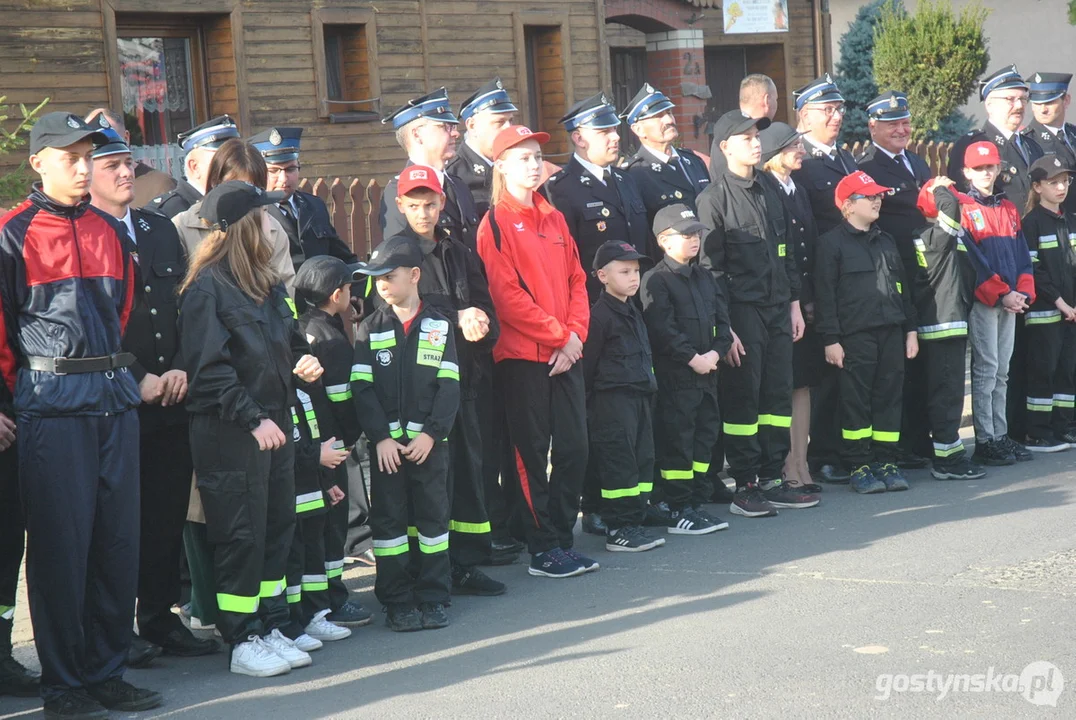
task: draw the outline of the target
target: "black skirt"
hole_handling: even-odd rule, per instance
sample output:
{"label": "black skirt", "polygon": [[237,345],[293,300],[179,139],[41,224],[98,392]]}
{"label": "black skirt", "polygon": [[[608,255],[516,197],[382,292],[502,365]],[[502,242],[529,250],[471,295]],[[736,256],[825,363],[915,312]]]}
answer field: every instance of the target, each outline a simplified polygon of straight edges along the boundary
{"label": "black skirt", "polygon": [[826,365],[822,338],[815,330],[814,323],[807,323],[803,338],[793,344],[793,383],[794,389],[809,387],[815,387],[819,385]]}

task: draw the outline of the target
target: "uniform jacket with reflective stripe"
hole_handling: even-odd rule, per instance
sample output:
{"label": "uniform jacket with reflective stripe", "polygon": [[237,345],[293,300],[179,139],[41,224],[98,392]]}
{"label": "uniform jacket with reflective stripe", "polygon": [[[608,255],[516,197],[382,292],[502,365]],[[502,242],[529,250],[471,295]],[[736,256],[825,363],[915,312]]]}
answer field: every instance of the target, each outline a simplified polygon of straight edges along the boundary
{"label": "uniform jacket with reflective stripe", "polygon": [[916,315],[912,300],[910,284],[904,277],[904,267],[892,238],[873,224],[868,231],[861,231],[845,222],[820,237],[816,268],[816,326],[826,345],[841,342],[843,338],[858,332],[886,326],[899,325],[907,332],[917,331]]}
{"label": "uniform jacket with reflective stripe", "polygon": [[1059,297],[1071,306],[1076,306],[1076,215],[1063,209],[1060,216],[1039,205],[1023,218],[1023,232],[1033,259],[1036,300],[1031,305],[1031,311],[1056,310],[1055,302]]}
{"label": "uniform jacket with reflective stripe", "polygon": [[966,249],[967,233],[960,224],[959,206],[954,194],[937,189],[924,188],[920,192],[920,198],[929,194],[931,199],[919,203],[937,211],[937,224],[929,226],[914,240],[916,270],[913,294],[917,312],[919,340],[924,341],[967,335],[968,314],[973,301],[972,290],[975,275]]}
{"label": "uniform jacket with reflective stripe", "polygon": [[361,432],[350,383],[354,353],[353,347],[346,335],[343,322],[339,316],[331,315],[317,308],[310,308],[304,312],[299,321],[301,331],[310,345],[312,354],[318,359],[324,369],[321,381],[329,401],[329,411],[319,415],[319,422],[325,437],[334,436],[348,447],[354,445]]}
{"label": "uniform jacket with reflective stripe", "polygon": [[411,323],[409,333],[405,335],[402,325],[391,306],[385,305],[362,321],[356,337],[354,365],[352,371],[352,388],[361,425],[369,441],[375,444],[391,436],[406,444],[408,438],[425,431],[437,442],[448,438],[460,404],[459,370],[452,327],[448,319],[430,306],[423,305]]}
{"label": "uniform jacket with reflective stripe", "polygon": [[584,374],[588,394],[596,391],[625,390],[648,394],[655,392],[657,387],[649,338],[642,314],[631,297],[625,303],[604,291],[591,308],[589,332],[583,351]]}
{"label": "uniform jacket with reflective stripe", "polygon": [[94,415],[121,412],[139,405],[140,396],[134,375],[126,370],[64,375],[34,371],[23,366],[26,356],[86,358],[108,356],[121,351],[121,342],[134,302],[135,268],[127,233],[120,222],[90,205],[88,196],[72,207],[53,202],[36,183],[27,200],[0,218],[0,372],[13,395],[15,411],[39,416]]}
{"label": "uniform jacket with reflective stripe", "polygon": [[296,510],[306,515],[324,514],[329,509],[324,494],[332,484],[330,472],[320,464],[321,444],[330,437],[321,426],[321,418],[328,414],[328,402],[323,384],[319,380],[311,384],[297,381],[291,412],[294,423],[291,438],[295,445],[295,478]]}

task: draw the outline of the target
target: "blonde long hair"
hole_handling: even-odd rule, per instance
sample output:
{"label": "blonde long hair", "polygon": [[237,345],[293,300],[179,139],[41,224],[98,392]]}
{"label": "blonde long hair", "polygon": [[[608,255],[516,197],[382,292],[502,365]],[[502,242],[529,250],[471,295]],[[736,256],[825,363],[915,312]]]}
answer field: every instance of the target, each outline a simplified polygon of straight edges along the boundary
{"label": "blonde long hair", "polygon": [[213,230],[199,245],[190,263],[187,274],[180,288],[180,294],[185,293],[202,271],[215,271],[221,263],[226,263],[238,289],[259,304],[268,297],[272,287],[280,280],[271,265],[272,250],[262,231],[262,209],[258,208],[249,213],[225,231]]}

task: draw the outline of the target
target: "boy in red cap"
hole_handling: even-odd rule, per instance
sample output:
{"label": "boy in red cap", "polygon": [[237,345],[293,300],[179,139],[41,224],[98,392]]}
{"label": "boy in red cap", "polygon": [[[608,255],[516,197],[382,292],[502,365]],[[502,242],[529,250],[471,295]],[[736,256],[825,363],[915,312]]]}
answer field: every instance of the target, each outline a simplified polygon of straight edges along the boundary
{"label": "boy in red cap", "polygon": [[909,285],[894,239],[876,226],[883,195],[891,191],[860,170],[841,179],[835,191],[835,201],[845,221],[820,237],[816,269],[816,323],[825,344],[826,362],[840,369],[839,384],[842,461],[852,470],[850,488],[858,493],[874,493],[909,489],[907,481],[892,461],[900,437],[904,360],[918,355],[916,316]]}

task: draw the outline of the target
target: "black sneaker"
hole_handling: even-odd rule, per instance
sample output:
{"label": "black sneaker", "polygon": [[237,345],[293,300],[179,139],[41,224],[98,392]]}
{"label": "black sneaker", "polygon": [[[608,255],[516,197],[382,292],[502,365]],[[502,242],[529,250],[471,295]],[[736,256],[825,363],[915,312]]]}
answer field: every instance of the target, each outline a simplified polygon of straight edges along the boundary
{"label": "black sneaker", "polygon": [[152,634],[146,630],[142,632],[145,638],[156,645],[160,646],[165,654],[180,657],[193,657],[209,655],[218,652],[219,646],[215,639],[200,639],[194,636],[192,632],[180,623],[178,627],[174,627],[164,634]]}
{"label": "black sneaker", "polygon": [[606,534],[607,528],[599,513],[584,513],[582,519],[582,531],[588,534],[604,536]]}
{"label": "black sneaker", "polygon": [[672,511],[667,530],[668,534],[697,535],[709,534],[719,530],[720,528],[695,512],[692,507],[687,507],[678,511]]}
{"label": "black sneaker", "polygon": [[25,698],[40,697],[40,676],[24,667],[9,655],[5,655],[0,658],[0,696],[6,695]]}
{"label": "black sneaker", "polygon": [[643,529],[637,526],[628,526],[618,529],[610,529],[606,536],[606,550],[613,552],[625,552],[634,553],[647,551],[665,544],[665,538],[656,538],[647,534]]}
{"label": "black sneaker", "polygon": [[479,564],[486,566],[499,566],[512,564],[517,560],[525,548],[523,544],[509,537],[507,540],[493,540],[491,543],[491,552],[489,558]]}
{"label": "black sneaker", "polygon": [[745,486],[738,488],[729,509],[731,513],[747,517],[770,517],[778,515],[777,509],[769,502],[755,483],[750,483]]}
{"label": "black sneaker", "polygon": [[982,467],[971,462],[966,458],[961,458],[954,462],[943,463],[936,461],[931,473],[934,478],[940,480],[969,480],[982,478],[986,475],[986,471]]}
{"label": "black sneaker", "polygon": [[1057,435],[1060,440],[1067,443],[1071,446],[1076,446],[1076,428],[1068,427]]}
{"label": "black sneaker", "polygon": [[728,528],[728,523],[717,516],[707,511],[701,506],[695,506],[693,509],[696,515],[704,519],[717,527],[718,530],[723,530]]}
{"label": "black sneaker", "polygon": [[447,627],[450,623],[444,605],[440,603],[423,603],[420,605],[421,615],[421,625],[422,629],[439,629]]}
{"label": "black sneaker", "polygon": [[159,657],[164,653],[162,648],[142,638],[137,635],[133,635],[131,641],[128,652],[127,662],[127,666],[131,668],[143,669],[149,666],[153,660]]}
{"label": "black sneaker", "polygon": [[113,678],[100,684],[86,688],[89,695],[107,709],[125,712],[136,712],[148,710],[157,707],[162,704],[163,698],[159,692],[138,688],[120,678]]}
{"label": "black sneaker", "polygon": [[348,600],[338,609],[330,613],[326,618],[329,622],[339,625],[356,627],[368,624],[372,619],[372,613],[356,602]]}
{"label": "black sneaker", "polygon": [[892,463],[877,463],[870,466],[872,474],[885,485],[886,491],[892,492],[908,490],[910,486],[907,480],[900,471],[899,467]]}
{"label": "black sneaker", "polygon": [[904,448],[899,446],[890,451],[891,459],[891,463],[896,465],[900,469],[908,470],[919,469],[924,469],[928,467],[930,463],[929,459]]}
{"label": "black sneaker", "polygon": [[1036,438],[1028,437],[1024,445],[1027,451],[1037,453],[1054,453],[1063,451],[1072,447],[1067,443],[1053,436],[1045,438]]}
{"label": "black sneaker", "polygon": [[476,568],[467,568],[459,566],[452,566],[452,577],[451,594],[457,595],[496,596],[504,594],[506,590],[506,584],[494,580]]}
{"label": "black sneaker", "polygon": [[532,555],[530,566],[527,571],[532,576],[556,578],[564,578],[582,575],[588,570],[581,563],[571,557],[563,550],[559,548],[554,548],[550,550]]}
{"label": "black sneaker", "polygon": [[669,527],[671,516],[671,510],[666,502],[661,502],[654,504],[647,504],[643,524],[646,527]]}
{"label": "black sneaker", "polygon": [[776,479],[767,481],[760,481],[759,486],[766,501],[775,508],[792,508],[801,509],[813,507],[819,504],[820,500],[817,495],[806,493],[791,487],[781,479]]}
{"label": "black sneaker", "polygon": [[82,688],[65,691],[57,697],[44,701],[44,716],[46,720],[106,720],[109,716],[108,710],[99,702],[91,696]]}
{"label": "black sneaker", "polygon": [[1013,455],[1017,462],[1024,462],[1031,461],[1033,457],[1032,453],[1027,450],[1022,444],[1018,443],[1008,436],[1004,436],[996,442],[1000,443],[1002,447]]}
{"label": "black sneaker", "polygon": [[1017,461],[1015,455],[997,441],[992,441],[978,442],[977,440],[974,455],[975,461],[985,466],[990,466],[997,467],[1014,465]]}
{"label": "black sneaker", "polygon": [[820,482],[828,484],[848,484],[850,480],[850,474],[835,464],[823,464],[815,474],[814,472],[814,477]]}
{"label": "black sneaker", "polygon": [[395,632],[411,632],[418,631],[423,629],[423,615],[416,607],[405,605],[393,605],[386,608],[386,624],[389,629]]}
{"label": "black sneaker", "polygon": [[728,487],[724,481],[718,477],[712,478],[713,492],[710,499],[711,503],[722,505],[730,503],[734,500],[734,491]]}
{"label": "black sneaker", "polygon": [[595,572],[600,570],[600,564],[595,560],[583,555],[572,548],[568,548],[563,550],[567,556],[581,565],[586,573]]}

